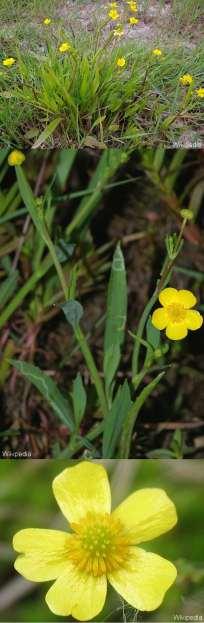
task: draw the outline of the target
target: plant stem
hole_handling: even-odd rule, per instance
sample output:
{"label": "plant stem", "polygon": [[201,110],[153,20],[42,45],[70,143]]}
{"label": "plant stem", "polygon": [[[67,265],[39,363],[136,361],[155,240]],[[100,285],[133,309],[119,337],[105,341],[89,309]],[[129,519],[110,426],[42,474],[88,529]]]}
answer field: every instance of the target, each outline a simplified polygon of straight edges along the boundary
{"label": "plant stem", "polygon": [[158,384],[165,373],[166,372],[160,372],[155,379],[144,388],[139,395],[133,404],[128,414],[125,422],[120,444],[120,458],[125,459],[129,458],[132,436],[136,420],[141,409],[145,401],[150,394]]}
{"label": "plant stem", "polygon": [[68,300],[68,289],[63,271],[60,263],[57,257],[55,247],[50,237],[48,232],[46,232],[46,237],[47,245],[49,249],[50,253],[51,256],[58,275],[59,280],[65,297],[65,301]]}
{"label": "plant stem", "polygon": [[102,381],[101,380],[92,355],[85,336],[79,325],[75,330],[75,336],[78,342],[86,362],[88,367],[94,384],[97,392],[98,397],[104,417],[106,417],[108,412],[108,408],[104,390]]}
{"label": "plant stem", "polygon": [[174,253],[174,257],[170,258],[167,254],[161,272],[159,280],[157,282],[155,290],[152,296],[148,302],[144,310],[139,323],[137,333],[137,338],[140,338],[135,341],[132,362],[132,375],[133,379],[138,373],[139,363],[139,358],[141,346],[141,341],[144,329],[149,315],[161,291],[168,283],[171,277],[171,274],[174,263],[179,251],[184,229],[187,221],[185,218],[182,223],[178,238],[175,246]]}

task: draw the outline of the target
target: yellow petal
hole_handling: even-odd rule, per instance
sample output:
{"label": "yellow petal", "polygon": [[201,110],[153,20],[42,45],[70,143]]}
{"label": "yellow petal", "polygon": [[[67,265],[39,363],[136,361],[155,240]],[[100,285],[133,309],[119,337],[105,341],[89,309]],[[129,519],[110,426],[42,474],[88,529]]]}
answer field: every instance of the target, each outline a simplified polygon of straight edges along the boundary
{"label": "yellow petal", "polygon": [[182,290],[177,291],[177,301],[187,309],[191,308],[192,307],[196,304],[197,300],[193,293],[191,291],[185,290],[184,289]]}
{"label": "yellow petal", "polygon": [[168,316],[166,311],[165,308],[158,308],[153,312],[152,319],[152,323],[157,329],[162,330],[165,328],[166,328],[168,321]]}
{"label": "yellow petal", "polygon": [[16,551],[24,555],[19,556],[15,562],[14,566],[17,571],[27,579],[33,581],[48,581],[56,578],[65,571],[67,564],[67,552],[70,536],[68,533],[55,530],[33,529],[27,529],[17,532],[13,539],[13,546]]}
{"label": "yellow petal", "polygon": [[169,323],[166,329],[166,336],[170,339],[174,340],[178,340],[182,339],[186,337],[188,332],[187,329],[187,322],[185,321],[186,322],[173,323]]}
{"label": "yellow petal", "polygon": [[175,566],[165,559],[155,554],[150,553],[138,548],[132,548],[129,561],[126,567],[118,569],[108,576],[109,581],[118,593],[133,607],[141,611],[149,611],[154,610],[159,607],[163,600],[166,592],[175,580],[177,573]]}
{"label": "yellow petal", "polygon": [[189,310],[187,313],[186,325],[188,329],[192,330],[196,330],[200,328],[202,326],[203,322],[203,318],[201,314],[198,311],[194,310]]}
{"label": "yellow petal", "polygon": [[111,505],[111,493],[107,474],[103,466],[92,462],[85,461],[66,469],[57,476],[53,482],[53,489],[55,497],[63,513],[70,523],[79,521],[89,512],[106,513],[110,513]]}
{"label": "yellow petal", "polygon": [[170,288],[166,288],[160,292],[159,296],[159,300],[162,306],[163,305],[165,307],[169,305],[174,302],[175,302],[177,296],[177,292],[179,292],[174,288],[168,287]]}
{"label": "yellow petal", "polygon": [[166,494],[164,490],[155,488],[146,488],[135,492],[124,500],[115,510],[112,514],[114,516],[121,520],[121,521],[130,532],[133,537],[133,543],[136,544],[150,540],[170,530],[177,523],[177,516],[175,507],[173,503]]}
{"label": "yellow petal", "polygon": [[96,616],[103,608],[106,597],[107,585],[107,581],[105,576],[94,577],[78,570],[68,561],[67,569],[65,573],[57,579],[46,595],[46,602],[51,611],[58,616],[68,616],[72,615],[75,619],[82,621],[87,621]]}

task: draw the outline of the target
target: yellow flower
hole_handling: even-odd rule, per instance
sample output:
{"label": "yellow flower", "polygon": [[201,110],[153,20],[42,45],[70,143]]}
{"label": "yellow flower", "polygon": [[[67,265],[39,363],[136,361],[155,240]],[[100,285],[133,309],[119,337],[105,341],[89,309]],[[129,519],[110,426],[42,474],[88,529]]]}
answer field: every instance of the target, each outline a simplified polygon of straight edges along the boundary
{"label": "yellow flower", "polygon": [[138,23],[139,21],[140,20],[134,17],[130,17],[129,19],[129,23],[132,25],[134,25]]}
{"label": "yellow flower", "polygon": [[113,20],[117,20],[119,18],[119,14],[117,10],[115,9],[111,9],[108,14],[109,17]]}
{"label": "yellow flower", "polygon": [[196,93],[198,97],[203,98],[204,98],[204,88],[200,87],[200,88],[196,90]]}
{"label": "yellow flower", "polygon": [[180,81],[183,86],[188,86],[192,84],[193,80],[193,79],[192,75],[187,73],[180,77]]}
{"label": "yellow flower", "polygon": [[152,323],[157,329],[161,330],[166,329],[166,336],[172,340],[179,340],[184,338],[187,336],[188,330],[197,330],[202,326],[203,320],[200,312],[190,309],[196,305],[197,300],[191,291],[185,290],[179,290],[169,287],[160,292],[159,299],[160,302],[163,307],[155,310],[152,316]]}
{"label": "yellow flower", "polygon": [[175,506],[162,489],[148,488],[137,491],[128,497],[111,513],[111,493],[106,471],[102,465],[85,461],[66,469],[53,480],[53,491],[57,502],[70,525],[71,532],[41,529],[24,529],[16,533],[13,540],[13,547],[20,555],[15,562],[15,569],[27,579],[36,582],[56,580],[46,594],[46,602],[52,612],[58,616],[72,616],[81,621],[87,621],[97,616],[104,606],[107,589],[107,580],[123,598],[135,608],[141,611],[150,611],[159,607],[163,600],[166,592],[175,580],[177,572],[173,564],[159,555],[148,552],[137,546],[142,542],[149,541],[171,529],[177,522]]}
{"label": "yellow flower", "polygon": [[50,18],[46,18],[43,20],[43,24],[46,25],[50,25],[51,23],[51,19]]}
{"label": "yellow flower", "polygon": [[23,163],[25,159],[25,155],[19,150],[15,149],[9,154],[8,159],[8,164],[11,166],[18,166],[22,164]]}
{"label": "yellow flower", "polygon": [[118,6],[117,2],[110,2],[109,4],[110,8],[117,8]]}
{"label": "yellow flower", "polygon": [[13,65],[16,61],[13,57],[9,57],[9,58],[4,59],[2,62],[4,66],[9,67]]}
{"label": "yellow flower", "polygon": [[162,56],[163,53],[162,53],[161,49],[157,48],[156,48],[152,50],[152,54],[157,57],[158,57]]}
{"label": "yellow flower", "polygon": [[133,12],[137,12],[138,8],[136,2],[133,1],[128,3],[129,5],[129,9]]}
{"label": "yellow flower", "polygon": [[117,36],[120,37],[124,34],[124,31],[122,27],[120,26],[116,26],[118,27],[113,30],[113,34],[116,38]]}
{"label": "yellow flower", "polygon": [[67,42],[62,42],[64,43],[60,44],[59,48],[59,52],[64,53],[65,53],[71,49],[71,45]]}
{"label": "yellow flower", "polygon": [[123,68],[126,64],[126,61],[124,57],[121,57],[117,59],[117,65],[119,68]]}

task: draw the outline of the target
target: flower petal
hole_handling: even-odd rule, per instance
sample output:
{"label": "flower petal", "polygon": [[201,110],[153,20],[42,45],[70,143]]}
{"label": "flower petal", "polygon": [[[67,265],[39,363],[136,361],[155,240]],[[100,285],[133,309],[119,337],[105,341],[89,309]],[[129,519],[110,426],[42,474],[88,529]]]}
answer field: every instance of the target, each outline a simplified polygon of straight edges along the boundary
{"label": "flower petal", "polygon": [[114,516],[121,520],[121,521],[130,532],[133,537],[133,543],[136,544],[150,540],[170,530],[177,523],[177,516],[175,507],[173,503],[166,494],[164,490],[155,488],[146,488],[135,492],[124,500],[115,510],[112,514]]}
{"label": "flower petal", "polygon": [[126,566],[115,571],[108,575],[108,579],[117,592],[133,607],[141,611],[149,611],[154,610],[159,607],[163,600],[166,592],[175,580],[177,573],[175,566],[170,562],[159,556],[145,551],[139,548],[131,548],[130,558]]}
{"label": "flower petal", "polygon": [[190,291],[183,289],[184,290],[180,289],[182,290],[177,291],[177,301],[187,309],[191,308],[192,307],[196,305],[197,300],[193,293]]}
{"label": "flower petal", "polygon": [[186,337],[188,332],[187,329],[187,322],[185,321],[186,322],[173,323],[169,323],[166,329],[166,335],[169,339],[174,340],[178,340],[182,339]]}
{"label": "flower petal", "polygon": [[46,595],[46,602],[51,611],[58,616],[67,616],[71,615],[76,619],[82,621],[87,621],[96,616],[102,610],[106,598],[107,586],[106,576],[95,577],[78,570],[73,564],[69,562],[65,573],[57,579]]}
{"label": "flower petal", "polygon": [[176,301],[177,293],[178,291],[174,288],[168,287],[161,291],[159,295],[159,300],[162,306],[163,305],[165,307],[171,304]]}
{"label": "flower petal", "polygon": [[56,500],[63,513],[70,523],[79,521],[89,512],[106,513],[110,513],[111,505],[111,493],[107,474],[103,466],[92,462],[84,461],[72,467],[67,468],[56,477],[53,482],[53,489]]}
{"label": "flower petal", "polygon": [[192,330],[196,330],[200,328],[202,326],[203,322],[203,318],[201,314],[198,311],[194,310],[189,310],[187,313],[186,325],[188,329]]}
{"label": "flower petal", "polygon": [[55,530],[33,529],[26,529],[18,532],[13,539],[13,546],[16,551],[24,555],[19,556],[16,560],[14,566],[17,571],[27,579],[33,581],[48,581],[56,578],[65,571],[67,564],[67,551],[69,544],[70,535],[68,533]]}
{"label": "flower petal", "polygon": [[158,330],[162,330],[165,328],[166,328],[168,321],[168,316],[165,308],[158,308],[153,312],[152,319],[152,323]]}

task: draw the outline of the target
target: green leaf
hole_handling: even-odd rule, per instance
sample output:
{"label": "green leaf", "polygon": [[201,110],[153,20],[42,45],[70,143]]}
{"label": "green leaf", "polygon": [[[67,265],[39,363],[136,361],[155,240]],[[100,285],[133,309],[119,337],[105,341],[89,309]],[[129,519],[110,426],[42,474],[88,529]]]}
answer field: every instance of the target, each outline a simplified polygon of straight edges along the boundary
{"label": "green leaf", "polygon": [[72,326],[74,330],[78,327],[81,318],[82,318],[84,311],[83,313],[83,308],[81,304],[76,300],[69,300],[69,301],[65,303],[61,306],[66,318],[67,322]]}
{"label": "green leaf", "polygon": [[146,386],[144,388],[134,402],[131,407],[124,423],[123,431],[121,439],[120,450],[120,457],[124,459],[125,458],[129,458],[129,454],[130,450],[132,436],[134,429],[135,423],[139,413],[144,403],[145,403],[149,396],[154,390],[166,372],[163,371],[157,375],[155,379]]}
{"label": "green leaf", "polygon": [[34,196],[31,188],[26,178],[22,167],[16,166],[16,174],[18,182],[20,194],[36,227],[46,244],[47,244],[47,233],[46,228],[44,222],[44,214],[42,205],[38,205]]}
{"label": "green leaf", "polygon": [[83,231],[84,233],[84,228],[89,224],[90,220],[100,201],[105,187],[115,174],[118,168],[126,162],[128,158],[128,154],[123,149],[107,149],[101,156],[94,173],[91,177],[87,190],[90,192],[89,196],[85,196],[80,203],[75,215],[67,227],[66,234],[70,237],[74,232]]}
{"label": "green leaf", "polygon": [[57,244],[55,247],[57,256],[60,263],[64,263],[65,262],[72,257],[74,250],[76,246],[74,243],[67,242],[67,241],[61,238],[62,239],[59,239]]}
{"label": "green leaf", "polygon": [[12,271],[9,277],[5,279],[2,283],[0,287],[0,307],[3,307],[7,302],[13,295],[17,288],[18,284],[18,279],[19,275],[18,271]]}
{"label": "green leaf", "polygon": [[103,458],[113,458],[115,453],[115,449],[122,429],[125,418],[130,409],[132,403],[131,398],[130,390],[127,379],[122,386],[120,386],[114,399],[111,409],[108,414],[104,421],[103,449]]}
{"label": "green leaf", "polygon": [[146,328],[147,342],[152,346],[154,350],[158,348],[160,341],[160,331],[154,327],[152,323],[151,318],[149,318],[147,322]]}
{"label": "green leaf", "polygon": [[69,402],[61,393],[55,383],[45,372],[34,365],[26,362],[11,359],[10,362],[14,367],[22,373],[24,377],[34,385],[51,406],[55,414],[70,430],[72,433],[74,430],[73,413]]}
{"label": "green leaf", "polygon": [[38,138],[32,146],[32,149],[38,149],[43,143],[47,141],[47,140],[53,133],[60,123],[61,123],[62,119],[61,117],[57,117],[49,123],[47,127],[41,132]]}
{"label": "green leaf", "polygon": [[75,421],[77,425],[77,429],[79,427],[84,415],[86,407],[87,401],[87,397],[85,389],[83,383],[82,378],[80,373],[78,373],[73,383],[73,392],[72,396],[74,411]]}
{"label": "green leaf", "polygon": [[59,155],[59,162],[57,168],[57,179],[58,179],[61,190],[64,190],[66,183],[68,177],[77,154],[77,150],[73,149],[63,149],[65,150],[60,150]]}
{"label": "green leaf", "polygon": [[151,459],[173,459],[175,458],[173,452],[170,450],[160,448],[162,449],[156,449],[147,453],[147,457]]}
{"label": "green leaf", "polygon": [[112,382],[120,362],[121,354],[121,348],[124,340],[127,312],[127,286],[125,265],[123,256],[119,243],[114,254],[108,290],[107,303],[107,312],[104,343],[104,361],[103,366],[105,381],[106,392],[109,397],[111,393],[110,391]]}

